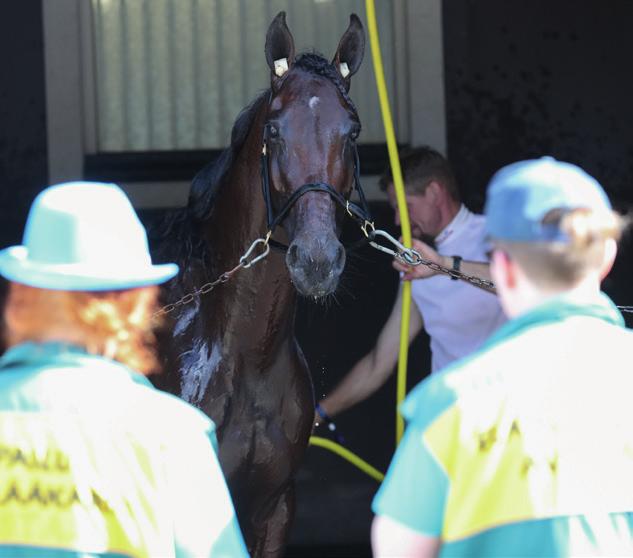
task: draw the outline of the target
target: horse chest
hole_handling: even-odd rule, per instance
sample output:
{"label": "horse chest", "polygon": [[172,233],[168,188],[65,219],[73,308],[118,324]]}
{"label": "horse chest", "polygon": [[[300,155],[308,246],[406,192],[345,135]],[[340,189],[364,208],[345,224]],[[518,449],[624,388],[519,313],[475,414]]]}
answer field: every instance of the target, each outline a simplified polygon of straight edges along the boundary
{"label": "horse chest", "polygon": [[[230,335],[205,336],[195,334],[195,326],[188,331],[187,342],[175,336],[179,346],[178,366],[180,379],[180,395],[187,401],[203,409],[216,423],[220,428],[228,421],[239,423],[249,422],[253,423],[260,419],[291,416],[298,419],[299,407],[311,407],[311,387],[308,370],[304,360],[297,352],[293,343],[278,344],[275,351],[266,352],[267,347],[258,345],[249,337]],[[184,324],[189,318],[184,314],[174,331],[181,334],[186,328]]]}

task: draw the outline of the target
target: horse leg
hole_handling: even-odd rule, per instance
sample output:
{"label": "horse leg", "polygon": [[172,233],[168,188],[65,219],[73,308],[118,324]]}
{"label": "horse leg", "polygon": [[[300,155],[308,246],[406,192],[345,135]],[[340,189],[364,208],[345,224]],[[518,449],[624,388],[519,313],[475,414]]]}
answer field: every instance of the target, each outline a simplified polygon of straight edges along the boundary
{"label": "horse leg", "polygon": [[253,557],[262,558],[278,558],[283,555],[284,550],[291,524],[295,511],[295,491],[294,482],[290,481],[279,495],[273,504],[265,518],[261,518],[258,531],[263,535],[258,538],[256,547],[253,551]]}

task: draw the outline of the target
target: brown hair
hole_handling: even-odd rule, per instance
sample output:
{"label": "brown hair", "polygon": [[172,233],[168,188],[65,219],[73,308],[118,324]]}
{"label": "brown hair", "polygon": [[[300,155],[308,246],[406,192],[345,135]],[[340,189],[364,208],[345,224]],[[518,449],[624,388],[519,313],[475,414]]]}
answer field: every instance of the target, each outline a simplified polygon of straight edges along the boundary
{"label": "brown hair", "polygon": [[604,258],[606,241],[610,239],[619,240],[624,224],[623,219],[613,211],[592,212],[586,209],[560,210],[556,209],[547,213],[542,221],[543,225],[557,228],[567,236],[568,241],[542,242],[511,242],[494,240],[495,247],[505,252],[520,265],[524,272],[537,286],[567,288],[576,284],[590,271],[600,268]]}
{"label": "brown hair", "polygon": [[29,341],[38,342],[58,340],[83,347],[90,353],[111,358],[143,374],[148,374],[158,371],[158,363],[155,353],[155,337],[151,326],[156,324],[152,319],[157,307],[158,287],[146,287],[128,290],[100,292],[68,291],[41,289],[11,282],[5,310],[5,336],[9,346]]}
{"label": "brown hair", "polygon": [[[403,151],[400,155],[400,161],[406,192],[413,194],[423,194],[430,183],[435,181],[442,185],[450,196],[456,201],[460,201],[459,192],[454,174],[449,163],[439,152],[428,146],[423,146]],[[388,187],[393,181],[391,169],[387,169],[379,179],[380,190],[386,191]]]}

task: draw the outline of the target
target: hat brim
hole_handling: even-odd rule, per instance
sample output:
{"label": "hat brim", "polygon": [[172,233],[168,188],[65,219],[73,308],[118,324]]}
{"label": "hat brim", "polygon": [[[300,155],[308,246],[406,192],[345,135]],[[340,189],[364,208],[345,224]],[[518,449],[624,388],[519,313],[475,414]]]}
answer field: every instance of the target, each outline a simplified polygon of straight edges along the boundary
{"label": "hat brim", "polygon": [[113,267],[95,269],[94,265],[76,264],[50,264],[29,260],[27,247],[23,246],[13,246],[0,251],[0,274],[9,280],[37,288],[74,291],[101,291],[129,289],[160,284],[172,278],[178,273],[179,269],[177,265],[173,263],[121,269]]}

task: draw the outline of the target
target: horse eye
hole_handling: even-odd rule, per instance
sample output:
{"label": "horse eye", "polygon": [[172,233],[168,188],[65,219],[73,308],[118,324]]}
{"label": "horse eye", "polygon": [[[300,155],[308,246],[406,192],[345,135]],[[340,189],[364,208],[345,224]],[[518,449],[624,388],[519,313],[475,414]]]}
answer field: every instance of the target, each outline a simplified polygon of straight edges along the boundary
{"label": "horse eye", "polygon": [[360,129],[356,128],[354,128],[349,134],[349,138],[354,141],[358,138],[360,133]]}

